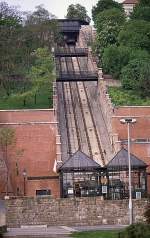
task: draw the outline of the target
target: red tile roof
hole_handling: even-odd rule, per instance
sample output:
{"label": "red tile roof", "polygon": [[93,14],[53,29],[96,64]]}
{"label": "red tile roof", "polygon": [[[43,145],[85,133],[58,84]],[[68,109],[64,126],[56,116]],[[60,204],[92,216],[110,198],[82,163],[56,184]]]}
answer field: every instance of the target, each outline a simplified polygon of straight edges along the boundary
{"label": "red tile roof", "polygon": [[124,0],[122,4],[137,4],[138,2],[138,0],[125,0],[125,2]]}

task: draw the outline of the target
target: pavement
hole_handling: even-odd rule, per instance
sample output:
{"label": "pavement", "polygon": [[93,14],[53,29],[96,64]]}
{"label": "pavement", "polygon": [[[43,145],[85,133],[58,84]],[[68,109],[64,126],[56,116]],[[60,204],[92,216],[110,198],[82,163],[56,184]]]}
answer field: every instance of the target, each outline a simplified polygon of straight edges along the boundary
{"label": "pavement", "polygon": [[51,226],[47,227],[47,225],[42,225],[44,226],[23,226],[20,228],[9,228],[8,227],[7,232],[4,236],[5,238],[8,237],[19,237],[23,238],[39,237],[57,238],[61,237],[62,238],[69,237],[69,236],[72,232],[85,231],[104,230],[118,230],[122,229],[126,227],[125,225],[108,225],[90,226],[78,226],[73,227],[65,226]]}

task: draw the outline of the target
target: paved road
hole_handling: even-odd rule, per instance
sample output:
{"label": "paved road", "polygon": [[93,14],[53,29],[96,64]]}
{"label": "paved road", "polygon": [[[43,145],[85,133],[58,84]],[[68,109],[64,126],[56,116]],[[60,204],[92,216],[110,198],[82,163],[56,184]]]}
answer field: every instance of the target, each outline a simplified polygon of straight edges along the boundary
{"label": "paved road", "polygon": [[127,226],[121,225],[102,225],[100,226],[80,226],[76,227],[60,226],[53,226],[49,227],[43,226],[28,226],[20,228],[8,228],[8,232],[3,236],[5,237],[12,238],[16,237],[21,238],[29,238],[36,237],[36,238],[40,237],[45,238],[43,237],[54,238],[62,238],[69,237],[69,236],[72,232],[79,231],[106,230],[117,230],[125,228]]}

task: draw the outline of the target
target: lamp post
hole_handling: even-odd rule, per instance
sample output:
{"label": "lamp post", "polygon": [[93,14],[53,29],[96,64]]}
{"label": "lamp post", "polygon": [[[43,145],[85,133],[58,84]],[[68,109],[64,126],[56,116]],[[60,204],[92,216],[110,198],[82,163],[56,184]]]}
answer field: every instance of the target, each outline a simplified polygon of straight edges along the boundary
{"label": "lamp post", "polygon": [[119,121],[123,124],[127,124],[128,138],[128,156],[129,172],[129,224],[131,225],[133,222],[133,215],[132,208],[133,210],[132,201],[132,188],[131,173],[131,164],[130,149],[130,124],[132,124],[136,123],[136,119],[132,118],[125,118],[123,119],[122,119]]}
{"label": "lamp post", "polygon": [[24,181],[23,185],[24,187],[23,186],[24,195],[25,197],[26,193],[26,180],[27,174],[26,169],[24,169],[22,174],[23,176]]}

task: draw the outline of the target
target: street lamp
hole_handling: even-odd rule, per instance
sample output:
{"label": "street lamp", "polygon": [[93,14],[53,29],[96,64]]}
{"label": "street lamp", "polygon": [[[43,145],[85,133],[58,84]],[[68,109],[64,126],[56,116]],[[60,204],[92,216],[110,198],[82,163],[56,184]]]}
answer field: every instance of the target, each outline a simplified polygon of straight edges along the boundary
{"label": "street lamp", "polygon": [[132,118],[125,118],[123,119],[122,119],[119,121],[123,124],[127,124],[128,132],[128,155],[129,171],[129,220],[130,226],[133,222],[133,218],[132,207],[133,209],[132,204],[132,191],[131,176],[131,164],[130,149],[130,124],[132,124],[136,123],[136,119]]}
{"label": "street lamp", "polygon": [[24,169],[22,175],[23,175],[24,183],[24,189],[23,187],[24,191],[24,197],[26,194],[26,181],[27,173],[26,169]]}

